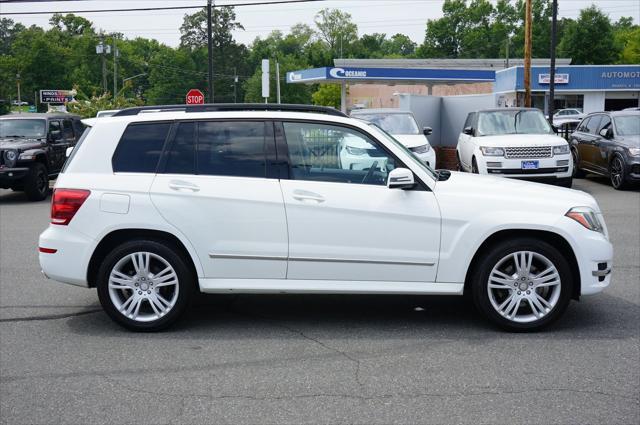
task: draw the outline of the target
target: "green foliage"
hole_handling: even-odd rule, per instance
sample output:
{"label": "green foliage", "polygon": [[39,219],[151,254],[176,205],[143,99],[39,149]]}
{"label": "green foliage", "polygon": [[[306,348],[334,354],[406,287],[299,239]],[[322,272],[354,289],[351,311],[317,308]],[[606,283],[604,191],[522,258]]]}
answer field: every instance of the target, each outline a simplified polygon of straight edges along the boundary
{"label": "green foliage", "polygon": [[315,16],[315,23],[319,33],[320,38],[325,42],[330,52],[336,57],[347,57],[352,50],[352,47],[358,39],[358,34],[357,25],[353,23],[351,15],[336,9],[323,9]]}
{"label": "green foliage", "polygon": [[318,88],[312,95],[312,100],[314,105],[329,106],[336,108],[340,108],[341,98],[341,90],[340,85],[336,84],[320,84]]}
{"label": "green foliage", "polygon": [[561,55],[572,58],[574,64],[607,64],[614,63],[619,57],[619,49],[614,40],[613,31],[613,27],[607,15],[606,15],[595,6],[594,5],[581,11],[578,20],[567,25],[564,36],[561,41],[558,47]]}
{"label": "green foliage", "polygon": [[72,113],[79,115],[83,118],[88,118],[95,117],[98,111],[105,110],[121,109],[129,107],[138,106],[142,105],[144,103],[139,99],[135,99],[118,96],[114,99],[108,92],[99,96],[95,96],[87,97],[86,95],[79,93],[76,97],[76,102],[71,102],[66,104],[67,110]]}

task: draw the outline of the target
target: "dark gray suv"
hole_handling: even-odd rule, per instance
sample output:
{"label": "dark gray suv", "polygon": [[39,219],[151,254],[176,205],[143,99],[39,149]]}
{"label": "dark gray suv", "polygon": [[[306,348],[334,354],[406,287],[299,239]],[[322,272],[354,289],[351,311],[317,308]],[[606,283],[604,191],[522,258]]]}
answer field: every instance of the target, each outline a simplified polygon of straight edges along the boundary
{"label": "dark gray suv", "polygon": [[575,132],[571,134],[570,141],[574,162],[574,178],[583,177],[585,173],[594,173],[609,177],[614,189],[622,189],[634,183],[640,183],[640,111],[625,111],[591,113],[581,121]]}
{"label": "dark gray suv", "polygon": [[53,114],[30,114],[11,114],[0,117],[0,188],[9,189],[25,192],[29,200],[38,201],[46,198],[49,188],[49,180],[57,177],[65,162],[67,149],[74,146],[84,131],[84,127],[79,116],[61,113]]}

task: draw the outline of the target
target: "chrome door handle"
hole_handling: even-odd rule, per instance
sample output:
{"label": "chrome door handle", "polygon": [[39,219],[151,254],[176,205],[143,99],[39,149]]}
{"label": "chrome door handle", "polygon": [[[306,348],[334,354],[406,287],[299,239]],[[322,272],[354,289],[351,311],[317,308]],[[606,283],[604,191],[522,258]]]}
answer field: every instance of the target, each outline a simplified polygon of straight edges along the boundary
{"label": "chrome door handle", "polygon": [[185,190],[189,190],[194,192],[198,192],[200,189],[197,185],[185,181],[177,180],[171,180],[168,185],[171,189],[178,191]]}
{"label": "chrome door handle", "polygon": [[300,190],[295,190],[293,193],[293,198],[299,201],[315,201],[319,203],[326,201],[324,197],[316,193],[308,191]]}

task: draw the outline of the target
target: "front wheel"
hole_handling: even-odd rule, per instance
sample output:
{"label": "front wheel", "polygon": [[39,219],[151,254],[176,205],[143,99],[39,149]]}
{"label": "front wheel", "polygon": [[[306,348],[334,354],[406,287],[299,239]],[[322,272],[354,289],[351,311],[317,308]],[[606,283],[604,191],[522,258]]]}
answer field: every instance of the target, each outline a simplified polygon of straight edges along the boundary
{"label": "front wheel", "polygon": [[98,272],[97,288],[100,302],[107,314],[116,322],[127,329],[135,331],[157,331],[172,325],[182,315],[190,300],[195,288],[195,278],[183,257],[171,246],[159,241],[149,240],[134,240],[118,246],[107,255]]}
{"label": "front wheel", "polygon": [[28,199],[31,201],[40,201],[46,199],[49,189],[49,181],[46,167],[42,163],[36,162],[30,169],[25,182],[24,189]]}
{"label": "front wheel", "polygon": [[623,161],[620,156],[616,155],[611,161],[609,169],[610,179],[613,187],[617,190],[621,190],[626,187],[626,183],[625,166]]}
{"label": "front wheel", "polygon": [[506,241],[493,246],[490,253],[482,259],[475,269],[472,282],[473,299],[476,306],[491,322],[506,330],[520,332],[539,330],[557,320],[566,309],[571,298],[573,281],[570,267],[564,256],[553,246],[541,240],[529,238],[520,238]]}
{"label": "front wheel", "polygon": [[472,159],[472,173],[475,174],[479,174],[479,171],[476,159],[474,156]]}

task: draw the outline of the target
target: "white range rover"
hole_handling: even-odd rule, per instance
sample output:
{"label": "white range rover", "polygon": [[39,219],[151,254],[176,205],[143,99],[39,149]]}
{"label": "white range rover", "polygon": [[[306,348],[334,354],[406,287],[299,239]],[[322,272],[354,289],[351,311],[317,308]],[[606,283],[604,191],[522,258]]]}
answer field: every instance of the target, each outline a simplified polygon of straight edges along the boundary
{"label": "white range rover", "polygon": [[[487,176],[432,170],[379,127],[347,117],[330,108],[283,105],[185,105],[125,109],[108,118],[85,120],[88,127],[57,181],[52,199],[51,223],[39,238],[39,259],[44,275],[62,282],[97,289],[99,300],[110,317],[127,328],[140,331],[159,330],[176,321],[197,293],[324,293],[469,295],[486,318],[505,329],[521,331],[540,329],[559,318],[571,300],[601,291],[609,285],[613,254],[600,208],[592,196],[578,191]],[[335,147],[346,137],[359,138],[374,146],[385,166],[359,170],[342,167]]]}
{"label": "white range rover", "polygon": [[571,188],[573,164],[567,140],[557,136],[539,109],[531,108],[502,108],[469,113],[458,140],[457,153],[461,171],[524,179],[551,183]]}

